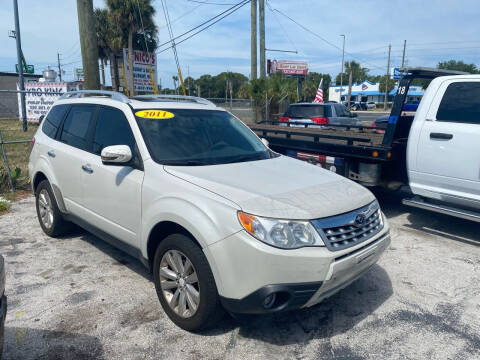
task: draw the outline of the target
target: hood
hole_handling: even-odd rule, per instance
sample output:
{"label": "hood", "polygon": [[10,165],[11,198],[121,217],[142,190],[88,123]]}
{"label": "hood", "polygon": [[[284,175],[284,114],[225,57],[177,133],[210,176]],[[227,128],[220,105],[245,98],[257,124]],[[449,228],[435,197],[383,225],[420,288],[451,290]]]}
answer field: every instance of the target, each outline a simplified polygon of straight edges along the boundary
{"label": "hood", "polygon": [[260,216],[289,219],[315,219],[344,213],[362,207],[375,199],[371,192],[362,186],[332,172],[306,162],[283,156],[271,159],[220,165],[202,166],[164,166],[168,173],[215,193],[236,203],[245,212]]}

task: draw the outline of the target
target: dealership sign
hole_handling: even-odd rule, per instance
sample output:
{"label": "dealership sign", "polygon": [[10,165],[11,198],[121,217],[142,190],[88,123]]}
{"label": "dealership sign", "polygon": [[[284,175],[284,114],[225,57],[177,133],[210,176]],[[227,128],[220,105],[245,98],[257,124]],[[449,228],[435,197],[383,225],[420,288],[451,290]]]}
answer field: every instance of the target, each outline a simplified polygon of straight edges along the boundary
{"label": "dealership sign", "polygon": [[[151,77],[152,74],[154,81],[156,84],[157,74],[157,67],[156,54],[137,50],[134,50],[133,63],[133,72],[134,90],[137,92],[154,92]],[[129,70],[128,49],[124,48],[123,51],[123,60],[125,68],[125,73],[129,89],[131,89]]]}
{"label": "dealership sign", "polygon": [[[63,93],[67,91],[67,83],[63,82],[59,83],[55,82],[29,82],[24,85],[26,93],[25,95],[26,113],[27,121],[34,122],[38,122],[40,117],[47,114],[53,104],[61,95]],[[20,103],[20,93],[18,96],[19,114],[21,114]],[[17,88],[18,90],[18,83]]]}
{"label": "dealership sign", "polygon": [[279,60],[272,60],[270,63],[270,73],[280,72],[286,75],[292,75],[303,76],[307,75],[308,71],[308,63],[304,61]]}

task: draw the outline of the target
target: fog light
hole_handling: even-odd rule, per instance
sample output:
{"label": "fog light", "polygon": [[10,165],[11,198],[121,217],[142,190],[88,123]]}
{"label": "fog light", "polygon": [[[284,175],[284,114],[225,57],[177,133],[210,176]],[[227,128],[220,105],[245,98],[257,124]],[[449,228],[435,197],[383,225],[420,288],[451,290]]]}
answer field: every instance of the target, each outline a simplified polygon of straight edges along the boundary
{"label": "fog light", "polygon": [[276,298],[276,294],[274,293],[272,294],[271,294],[264,299],[263,306],[265,309],[269,309],[274,305]]}

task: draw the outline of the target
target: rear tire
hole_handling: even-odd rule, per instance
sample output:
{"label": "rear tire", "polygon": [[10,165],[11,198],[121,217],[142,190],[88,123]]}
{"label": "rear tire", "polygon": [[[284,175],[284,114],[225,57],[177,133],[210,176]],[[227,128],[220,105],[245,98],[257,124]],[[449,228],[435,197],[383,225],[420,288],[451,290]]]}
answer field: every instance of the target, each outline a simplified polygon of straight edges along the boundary
{"label": "rear tire", "polygon": [[35,194],[36,200],[36,207],[38,219],[41,227],[45,234],[51,237],[58,237],[67,233],[71,228],[72,224],[64,219],[62,214],[59,209],[51,187],[47,180],[43,180],[37,187]]}
{"label": "rear tire", "polygon": [[166,314],[176,325],[187,331],[198,331],[212,326],[218,322],[224,314],[223,308],[221,307],[218,293],[213,275],[207,260],[200,247],[189,237],[183,234],[172,234],[160,242],[155,254],[153,270],[154,282],[159,300]]}

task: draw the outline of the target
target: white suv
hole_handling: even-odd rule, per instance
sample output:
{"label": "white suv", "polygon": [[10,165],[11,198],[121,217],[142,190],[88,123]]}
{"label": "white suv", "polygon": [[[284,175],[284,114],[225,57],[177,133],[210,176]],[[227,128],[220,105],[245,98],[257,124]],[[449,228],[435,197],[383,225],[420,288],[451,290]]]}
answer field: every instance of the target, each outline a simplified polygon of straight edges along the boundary
{"label": "white suv", "polygon": [[225,309],[231,313],[266,313],[312,306],[346,286],[363,274],[376,262],[390,242],[388,225],[374,196],[362,186],[319,167],[281,155],[271,150],[243,123],[228,112],[201,98],[148,96],[131,99],[115,92],[81,91],[65,94],[51,109],[35,136],[29,167],[40,225],[45,233],[54,237],[66,232],[70,223],[75,223],[136,257],[152,270],[157,293],[164,310],[173,322],[186,330],[197,330],[211,324]]}

